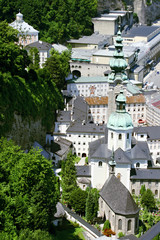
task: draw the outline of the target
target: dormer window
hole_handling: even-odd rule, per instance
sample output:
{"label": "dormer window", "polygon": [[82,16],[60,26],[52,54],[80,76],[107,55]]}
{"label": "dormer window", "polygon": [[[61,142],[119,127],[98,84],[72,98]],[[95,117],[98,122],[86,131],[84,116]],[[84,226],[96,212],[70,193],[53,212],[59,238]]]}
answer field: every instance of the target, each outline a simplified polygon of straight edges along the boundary
{"label": "dormer window", "polygon": [[139,168],[140,167],[140,163],[138,161],[136,164],[136,168]]}

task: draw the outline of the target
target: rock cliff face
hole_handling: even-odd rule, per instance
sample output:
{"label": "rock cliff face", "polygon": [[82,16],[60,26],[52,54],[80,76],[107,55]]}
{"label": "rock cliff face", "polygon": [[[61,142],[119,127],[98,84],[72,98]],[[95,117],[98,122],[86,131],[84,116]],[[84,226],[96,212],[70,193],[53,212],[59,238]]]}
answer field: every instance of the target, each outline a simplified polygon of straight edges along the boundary
{"label": "rock cliff face", "polygon": [[[160,18],[160,1],[158,0],[117,0],[111,0],[113,1],[107,0],[98,0],[98,10],[99,12],[103,12],[105,10],[124,10],[128,8],[129,10],[133,10],[133,12],[137,13],[139,20],[140,23],[145,24],[150,24],[157,19]],[[147,2],[149,2],[148,6],[147,3]]]}
{"label": "rock cliff face", "polygon": [[21,149],[29,149],[35,141],[37,141],[42,145],[46,144],[45,143],[46,135],[46,131],[44,127],[42,126],[41,121],[42,120],[37,120],[35,121],[31,119],[29,121],[27,120],[22,120],[22,117],[19,115],[14,114],[14,122],[12,126],[12,129],[6,137],[10,139],[10,138],[14,140],[16,144],[17,144],[23,148]]}

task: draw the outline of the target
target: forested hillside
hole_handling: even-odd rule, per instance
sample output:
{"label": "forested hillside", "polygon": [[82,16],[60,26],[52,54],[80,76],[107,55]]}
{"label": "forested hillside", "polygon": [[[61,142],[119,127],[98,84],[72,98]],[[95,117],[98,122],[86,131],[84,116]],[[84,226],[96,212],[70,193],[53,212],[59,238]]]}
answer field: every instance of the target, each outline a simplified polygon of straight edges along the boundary
{"label": "forested hillside", "polygon": [[36,29],[40,31],[40,36],[41,40],[44,40],[51,43],[56,42],[61,42],[61,43],[70,38],[77,38],[81,35],[88,35],[92,33],[92,25],[91,18],[95,16],[97,11],[97,0],[51,0],[27,0],[23,1],[19,0],[10,0],[8,1],[4,0],[0,0],[0,21],[5,20],[9,23],[15,20],[16,15],[19,11],[19,9],[24,16],[24,20],[34,27]]}
{"label": "forested hillside", "polygon": [[[26,51],[14,43],[17,41],[17,31],[12,28],[5,22],[1,22],[0,25],[0,136],[3,136],[11,130],[14,119],[14,114],[19,115],[24,119],[27,119],[27,121],[40,119],[43,126],[45,127],[46,131],[51,129],[51,127],[54,123],[55,117],[55,111],[58,109],[63,108],[63,100],[60,91],[63,84],[64,87],[64,78],[68,75],[69,69],[68,60],[69,62],[70,52],[64,52],[61,56],[56,52],[53,53],[49,61],[43,69],[34,69],[34,64],[32,64],[32,59],[28,55]],[[54,74],[52,73],[54,68]]]}

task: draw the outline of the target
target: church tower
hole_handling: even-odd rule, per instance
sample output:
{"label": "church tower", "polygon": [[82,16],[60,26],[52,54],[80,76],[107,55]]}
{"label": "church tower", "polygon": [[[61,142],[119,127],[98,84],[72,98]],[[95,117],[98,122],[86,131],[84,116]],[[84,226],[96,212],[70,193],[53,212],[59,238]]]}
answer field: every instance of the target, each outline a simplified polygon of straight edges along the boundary
{"label": "church tower", "polygon": [[[110,60],[110,64],[111,72],[108,77],[109,90],[108,95],[108,120],[111,113],[116,110],[116,108],[115,101],[116,97],[120,91],[121,87],[126,88],[127,85],[129,81],[127,76],[126,72],[125,72],[128,65],[125,59],[124,60],[123,46],[122,42],[123,40],[121,36],[120,25],[119,26],[119,30],[117,34],[117,36],[115,40],[115,51],[113,55],[113,58]],[[124,89],[124,95],[125,93],[126,89],[125,91]]]}
{"label": "church tower", "polygon": [[116,99],[116,112],[114,112],[110,115],[107,126],[108,128],[108,149],[110,150],[114,149],[114,151],[119,148],[120,148],[124,151],[130,150],[131,148],[131,140],[132,136],[133,126],[132,120],[130,114],[126,112],[125,105],[126,107],[126,98],[124,95],[122,89]]}

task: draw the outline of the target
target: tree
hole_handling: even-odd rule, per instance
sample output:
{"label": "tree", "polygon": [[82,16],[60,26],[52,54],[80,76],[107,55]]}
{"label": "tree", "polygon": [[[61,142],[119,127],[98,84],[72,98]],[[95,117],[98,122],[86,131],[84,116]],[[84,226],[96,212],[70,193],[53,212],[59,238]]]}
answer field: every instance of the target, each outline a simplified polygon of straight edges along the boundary
{"label": "tree", "polygon": [[59,192],[57,188],[57,180],[55,176],[50,162],[40,155],[39,151],[32,149],[27,154],[22,151],[19,147],[14,145],[13,141],[8,141],[5,139],[0,139],[0,169],[2,170],[1,174],[0,183],[1,200],[0,209],[0,228],[2,232],[5,231],[13,237],[15,235],[24,229],[29,229],[30,231],[38,229],[49,231],[54,214],[56,210],[56,205],[59,198]]}
{"label": "tree", "polygon": [[74,157],[71,152],[67,155],[67,159],[63,162],[62,166],[61,177],[62,195],[62,201],[68,205],[70,201],[70,196],[73,191],[77,188],[76,177],[76,171],[74,163]]}
{"label": "tree", "polygon": [[97,216],[98,208],[98,201],[99,195],[98,190],[94,188],[94,189],[89,190],[88,195],[86,202],[86,217],[87,221],[92,222],[94,221],[94,218],[98,217]]}
{"label": "tree", "polygon": [[64,87],[65,81],[65,77],[67,77],[69,73],[70,70],[69,65],[69,60],[71,55],[70,51],[67,50],[62,52],[60,55],[59,52],[54,49],[52,49],[50,53],[51,54],[50,58],[47,58],[47,60],[44,65],[44,66],[47,70],[49,73],[52,80],[60,90],[61,89]]}
{"label": "tree", "polygon": [[146,206],[148,210],[152,210],[156,208],[156,205],[153,193],[152,192],[150,189],[147,189],[142,196],[141,200],[141,204],[144,206]]}
{"label": "tree", "polygon": [[85,209],[87,194],[88,196],[87,192],[82,190],[83,189],[77,188],[73,191],[72,192],[70,196],[70,203],[72,207],[75,211],[77,213],[83,215],[85,214]]}
{"label": "tree", "polygon": [[141,196],[143,196],[143,194],[144,194],[146,190],[145,185],[142,185],[140,191]]}
{"label": "tree", "polygon": [[110,220],[107,220],[104,222],[103,231],[106,229],[109,230],[107,229],[111,229],[111,225],[109,221]]}
{"label": "tree", "polygon": [[39,69],[39,64],[40,60],[39,53],[38,49],[35,47],[34,47],[29,50],[29,54],[31,62],[29,66],[31,68],[29,69],[34,69],[35,70]]}

